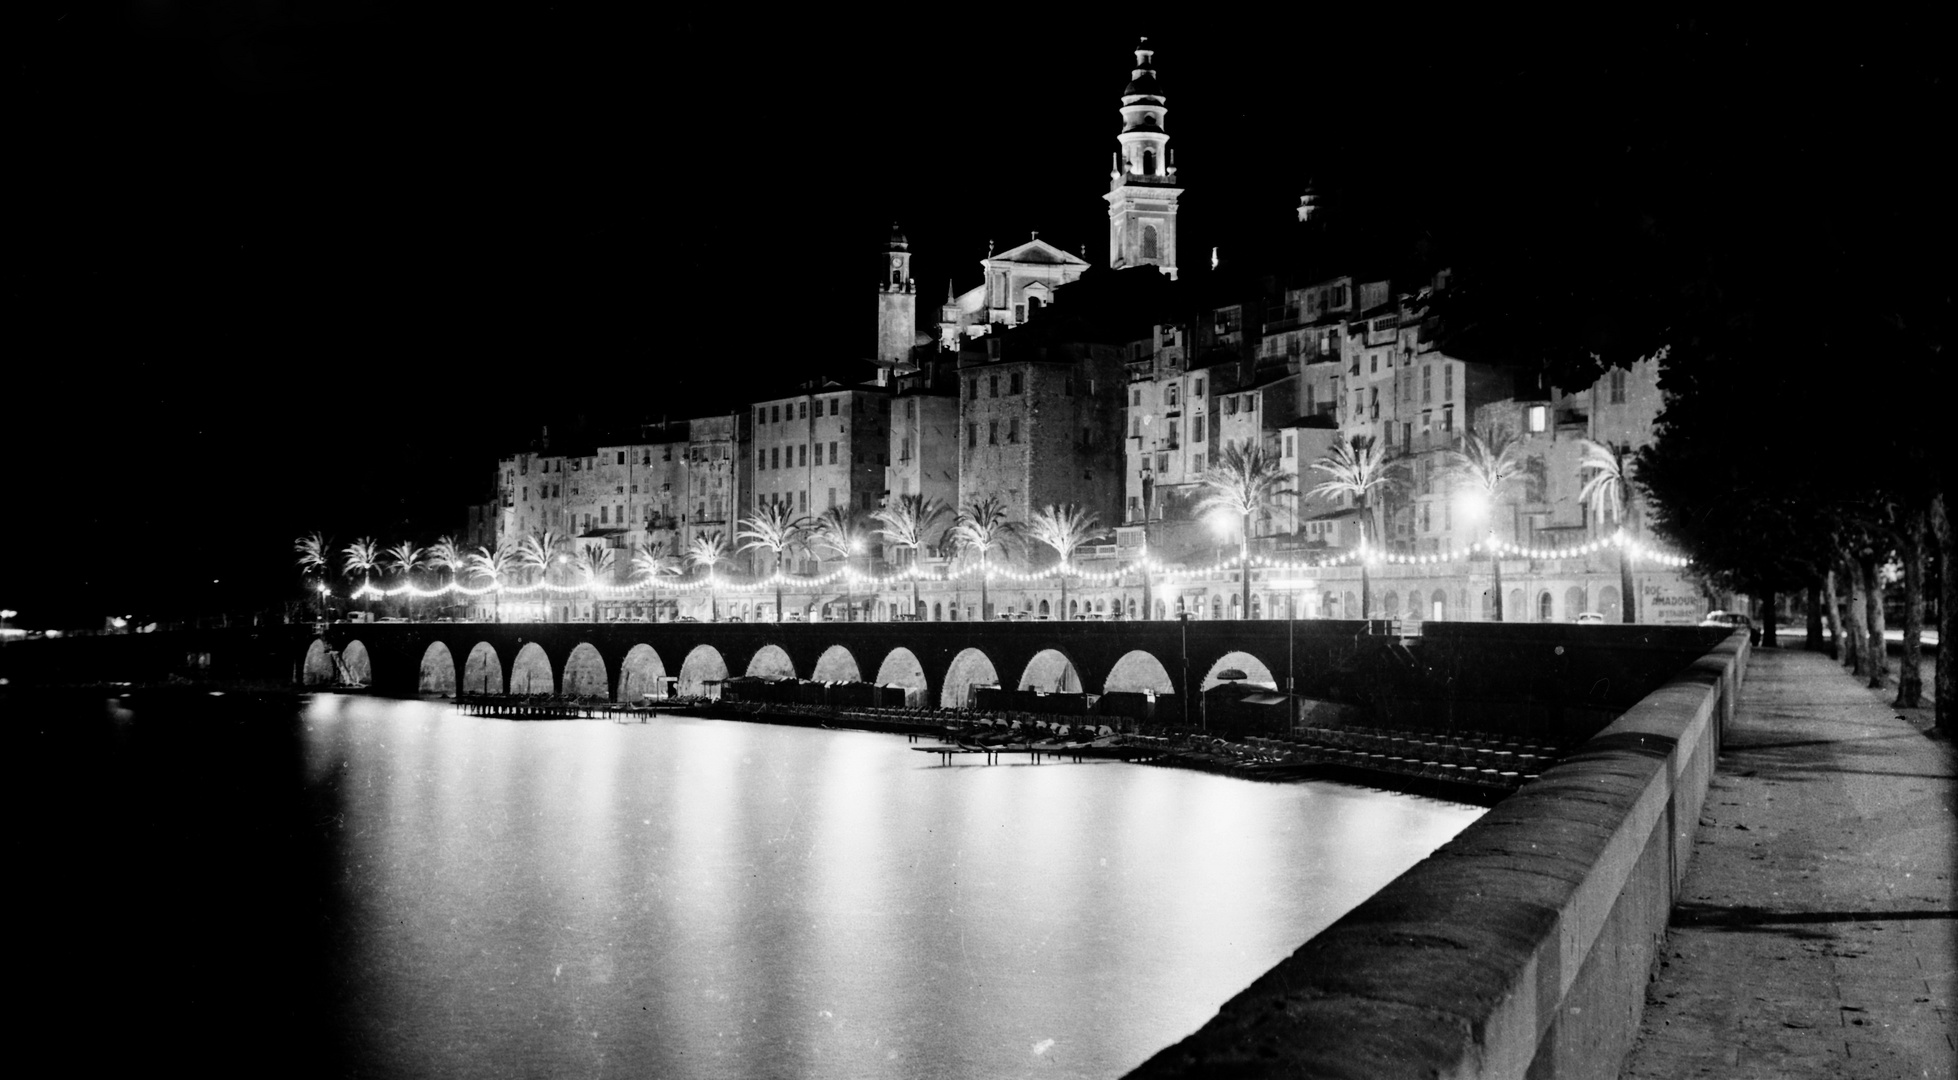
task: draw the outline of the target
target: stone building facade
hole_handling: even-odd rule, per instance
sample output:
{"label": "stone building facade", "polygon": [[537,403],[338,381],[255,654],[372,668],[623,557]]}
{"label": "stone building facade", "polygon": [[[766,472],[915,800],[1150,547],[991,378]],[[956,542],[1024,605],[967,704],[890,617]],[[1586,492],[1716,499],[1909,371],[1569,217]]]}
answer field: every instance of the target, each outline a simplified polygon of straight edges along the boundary
{"label": "stone building facade", "polygon": [[1000,499],[1009,520],[1026,521],[1043,506],[1075,503],[1096,514],[1105,527],[1120,522],[1121,420],[1124,414],[1122,350],[1112,345],[1033,338],[1021,333],[1010,338],[990,337],[961,352],[957,372],[960,386],[959,503],[966,506],[989,496]]}
{"label": "stone building facade", "polygon": [[832,508],[842,508],[865,517],[882,504],[891,447],[891,396],[887,388],[848,385],[825,379],[806,384],[798,393],[756,403],[752,409],[754,435],[750,455],[753,465],[752,499],[742,513],[744,517],[762,504],[788,504],[797,516],[817,516]]}

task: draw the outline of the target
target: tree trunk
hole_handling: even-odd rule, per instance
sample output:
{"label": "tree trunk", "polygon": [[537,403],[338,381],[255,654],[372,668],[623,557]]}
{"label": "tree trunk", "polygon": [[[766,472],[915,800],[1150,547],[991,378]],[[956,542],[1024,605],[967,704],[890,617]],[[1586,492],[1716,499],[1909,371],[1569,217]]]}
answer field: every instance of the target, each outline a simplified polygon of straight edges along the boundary
{"label": "tree trunk", "polygon": [[913,579],[913,604],[912,613],[918,621],[923,621],[922,617],[920,593],[920,583],[918,575],[918,549],[913,547],[911,575]]}
{"label": "tree trunk", "polygon": [[1493,575],[1492,598],[1491,608],[1496,622],[1503,622],[1505,618],[1501,561],[1501,551],[1493,552],[1492,563]]}
{"label": "tree trunk", "polygon": [[[1241,590],[1241,604],[1239,618],[1244,619],[1250,618],[1249,611],[1251,568],[1249,550],[1250,545],[1251,515],[1247,514],[1243,516],[1243,530],[1241,540],[1240,570],[1242,579]],[[1362,571],[1364,576],[1364,560],[1362,560]]]}
{"label": "tree trunk", "polygon": [[1866,610],[1863,603],[1861,577],[1852,562],[1844,562],[1842,579],[1847,587],[1844,602],[1845,627],[1842,642],[1842,663],[1858,676],[1865,677],[1869,674],[1865,654],[1868,639],[1864,621]]}
{"label": "tree trunk", "polygon": [[775,554],[775,576],[777,586],[775,596],[777,602],[775,612],[775,622],[779,625],[783,618],[782,601],[783,591],[781,585],[781,574],[782,552],[778,550]]}
{"label": "tree trunk", "polygon": [[1883,594],[1879,574],[1876,555],[1872,552],[1863,556],[1860,563],[1860,569],[1863,579],[1864,600],[1866,612],[1865,625],[1868,636],[1867,657],[1869,668],[1869,687],[1883,688],[1888,673],[1886,640],[1882,598]]}
{"label": "tree trunk", "polygon": [[1141,567],[1142,583],[1142,594],[1143,610],[1141,616],[1143,620],[1153,620],[1153,604],[1151,575],[1146,563]]}
{"label": "tree trunk", "polygon": [[978,615],[980,621],[988,621],[989,595],[987,567],[987,562],[984,554],[982,551],[981,568],[981,587],[982,601]]}
{"label": "tree trunk", "polygon": [[1637,597],[1629,550],[1621,545],[1619,549],[1619,563],[1622,623],[1633,624],[1637,622]]}
{"label": "tree trunk", "polygon": [[1777,610],[1778,594],[1772,590],[1764,592],[1762,600],[1762,620],[1761,647],[1778,648],[1777,635]]}
{"label": "tree trunk", "polygon": [[1833,568],[1828,568],[1823,571],[1822,581],[1823,597],[1823,617],[1826,621],[1830,632],[1828,651],[1831,659],[1842,660],[1845,632],[1841,612],[1841,602],[1836,586],[1836,575]]}
{"label": "tree trunk", "polygon": [[1922,698],[1921,659],[1922,603],[1925,513],[1920,504],[1906,509],[1902,517],[1900,533],[1900,555],[1903,565],[1903,644],[1895,706],[1901,708],[1920,707]]}
{"label": "tree trunk", "polygon": [[1958,663],[1953,662],[1954,634],[1958,634],[1958,556],[1956,539],[1948,513],[1948,505],[1943,492],[1933,496],[1928,516],[1940,569],[1939,637],[1934,680],[1935,717],[1938,727],[1949,736],[1958,737]]}
{"label": "tree trunk", "polygon": [[1818,583],[1812,582],[1807,586],[1806,605],[1806,636],[1805,647],[1810,651],[1824,651],[1822,636],[1823,617],[1821,607],[1821,591]]}

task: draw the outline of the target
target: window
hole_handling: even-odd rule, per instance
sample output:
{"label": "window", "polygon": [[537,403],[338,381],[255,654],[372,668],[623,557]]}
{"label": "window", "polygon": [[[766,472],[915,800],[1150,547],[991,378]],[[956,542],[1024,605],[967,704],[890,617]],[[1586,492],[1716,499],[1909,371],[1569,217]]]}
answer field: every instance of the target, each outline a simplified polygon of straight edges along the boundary
{"label": "window", "polygon": [[766,423],[766,413],[767,411],[765,407],[758,407],[756,421],[758,425]]}
{"label": "window", "polygon": [[827,492],[828,501],[827,503],[828,507],[834,509],[837,505],[837,492],[835,487],[828,487]]}
{"label": "window", "polygon": [[1283,454],[1287,459],[1295,456],[1294,436],[1287,432],[1284,436],[1284,444]]}
{"label": "window", "polygon": [[1156,471],[1159,473],[1166,473],[1169,465],[1169,455],[1166,453],[1158,453],[1156,463]]}
{"label": "window", "polygon": [[989,445],[998,445],[999,441],[999,425],[997,420],[991,420],[989,423]]}
{"label": "window", "polygon": [[1204,413],[1199,412],[1192,418],[1192,440],[1201,444],[1205,438],[1205,423],[1206,417]]}
{"label": "window", "polygon": [[1246,393],[1243,397],[1243,410],[1248,413],[1255,411],[1257,398],[1255,394]]}
{"label": "window", "polygon": [[1372,353],[1369,358],[1369,374],[1377,374],[1379,369],[1379,353]]}
{"label": "window", "polygon": [[528,488],[527,485],[522,487],[522,501],[528,502]]}
{"label": "window", "polygon": [[977,423],[968,423],[968,448],[976,448],[977,442]]}
{"label": "window", "polygon": [[978,398],[977,385],[977,377],[968,377],[967,388],[967,396],[970,400]]}
{"label": "window", "polygon": [[1139,387],[1132,391],[1132,407],[1140,407],[1142,394]]}
{"label": "window", "polygon": [[1431,512],[1432,502],[1422,502],[1420,518],[1421,523],[1420,527],[1423,532],[1427,532],[1432,531]]}
{"label": "window", "polygon": [[1610,404],[1623,404],[1626,400],[1626,371],[1621,368],[1614,368],[1610,373]]}
{"label": "window", "polygon": [[829,402],[829,415],[834,416],[839,415],[840,403],[840,399],[836,398],[832,398]]}
{"label": "window", "polygon": [[1141,434],[1141,417],[1132,417],[1131,428],[1131,437],[1139,438]]}
{"label": "window", "polygon": [[1205,379],[1200,376],[1195,379],[1193,386],[1193,396],[1200,397],[1204,395],[1205,391]]}
{"label": "window", "polygon": [[1026,321],[1026,308],[1025,304],[1016,304],[1014,307],[1014,321],[1017,323]]}
{"label": "window", "polygon": [[1019,372],[1012,372],[1009,377],[1009,393],[1013,395],[1020,395],[1023,391],[1023,374]]}
{"label": "window", "polygon": [[625,452],[622,450],[617,452],[616,464],[622,465],[625,464]]}
{"label": "window", "polygon": [[806,512],[808,508],[808,490],[805,488],[799,492],[799,509]]}
{"label": "window", "polygon": [[806,467],[808,463],[808,446],[799,443],[797,446],[799,460],[799,464]]}
{"label": "window", "polygon": [[1421,401],[1425,404],[1432,402],[1432,377],[1433,365],[1423,365],[1422,372],[1422,390]]}
{"label": "window", "polygon": [[1539,405],[1528,407],[1527,416],[1527,427],[1530,432],[1539,433],[1546,431],[1547,413],[1547,407]]}
{"label": "window", "polygon": [[915,420],[916,416],[916,404],[915,400],[906,400],[904,414],[906,420]]}
{"label": "window", "polygon": [[771,448],[771,468],[778,469],[781,467],[780,458],[780,447]]}
{"label": "window", "polygon": [[1379,388],[1377,386],[1370,388],[1369,415],[1369,419],[1377,420],[1379,417]]}
{"label": "window", "polygon": [[1198,454],[1192,456],[1192,460],[1191,468],[1193,473],[1202,473],[1204,470],[1204,455]]}
{"label": "window", "polygon": [[1019,419],[1017,416],[1009,418],[1008,442],[1016,445],[1019,441]]}
{"label": "window", "polygon": [[1443,365],[1444,375],[1444,397],[1451,400],[1454,396],[1453,385],[1453,375],[1454,365],[1445,361]]}
{"label": "window", "polygon": [[828,464],[838,464],[838,443],[832,440],[829,444]]}
{"label": "window", "polygon": [[1166,407],[1174,408],[1179,405],[1178,388],[1177,384],[1172,383],[1166,386],[1164,393],[1165,395],[1164,399]]}
{"label": "window", "polygon": [[757,460],[756,467],[758,471],[767,469],[767,451],[764,449],[757,449]]}
{"label": "window", "polygon": [[999,378],[997,374],[989,376],[989,397],[996,398],[999,396]]}
{"label": "window", "polygon": [[1443,412],[1443,416],[1442,429],[1445,434],[1453,431],[1453,414],[1454,410],[1452,405],[1445,405]]}
{"label": "window", "polygon": [[[1159,252],[1157,231],[1154,225],[1144,225],[1142,232],[1142,246],[1141,257],[1147,259],[1155,259],[1160,257]],[[1152,151],[1145,151],[1145,169],[1148,174],[1153,174],[1154,156]]]}
{"label": "window", "polygon": [[[625,494],[625,485],[615,485],[615,494]],[[636,490],[636,484],[635,486],[635,492]]]}
{"label": "window", "polygon": [[821,442],[811,442],[810,449],[817,465],[823,464],[823,450]]}
{"label": "window", "polygon": [[781,416],[781,410],[779,405],[771,407],[771,423],[780,422]]}
{"label": "window", "polygon": [[1228,396],[1223,399],[1224,415],[1235,415],[1237,411],[1237,399],[1233,396]]}

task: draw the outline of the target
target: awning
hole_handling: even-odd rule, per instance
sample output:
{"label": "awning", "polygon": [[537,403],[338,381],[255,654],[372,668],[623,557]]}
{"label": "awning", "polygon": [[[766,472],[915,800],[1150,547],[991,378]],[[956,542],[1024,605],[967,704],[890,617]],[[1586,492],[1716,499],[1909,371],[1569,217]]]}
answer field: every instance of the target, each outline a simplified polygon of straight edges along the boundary
{"label": "awning", "polygon": [[1288,698],[1282,695],[1270,694],[1261,694],[1257,695],[1250,695],[1240,699],[1242,703],[1262,706],[1283,705],[1288,702]]}

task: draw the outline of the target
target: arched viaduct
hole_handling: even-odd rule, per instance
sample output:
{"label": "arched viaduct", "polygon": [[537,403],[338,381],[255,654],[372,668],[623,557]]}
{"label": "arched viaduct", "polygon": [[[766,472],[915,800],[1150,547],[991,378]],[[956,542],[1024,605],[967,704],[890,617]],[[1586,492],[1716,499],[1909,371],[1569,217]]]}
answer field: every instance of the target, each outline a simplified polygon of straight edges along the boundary
{"label": "arched viaduct", "polygon": [[1378,655],[1364,640],[1387,632],[1386,624],[1336,620],[1276,621],[1168,621],[1048,623],[576,624],[407,623],[336,624],[319,637],[296,640],[294,661],[311,685],[333,681],[334,667],[325,650],[334,650],[380,693],[398,696],[465,691],[578,692],[632,700],[653,689],[654,675],[680,676],[684,694],[702,679],[754,673],[905,685],[917,704],[962,704],[966,685],[1099,692],[1137,688],[1183,693],[1186,680],[1201,690],[1223,669],[1240,668],[1251,680],[1283,686],[1289,672],[1303,694],[1325,693],[1342,678],[1355,678],[1364,656]]}

